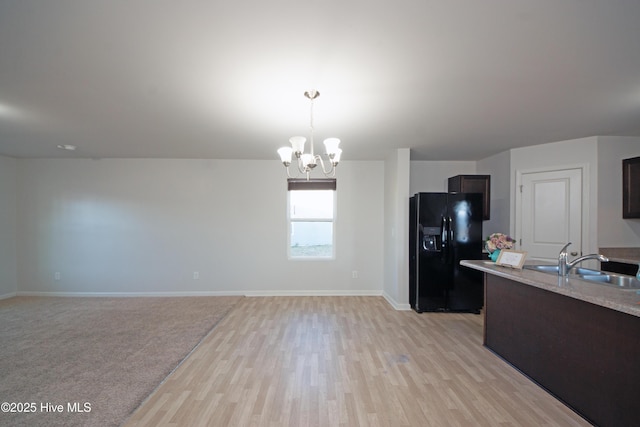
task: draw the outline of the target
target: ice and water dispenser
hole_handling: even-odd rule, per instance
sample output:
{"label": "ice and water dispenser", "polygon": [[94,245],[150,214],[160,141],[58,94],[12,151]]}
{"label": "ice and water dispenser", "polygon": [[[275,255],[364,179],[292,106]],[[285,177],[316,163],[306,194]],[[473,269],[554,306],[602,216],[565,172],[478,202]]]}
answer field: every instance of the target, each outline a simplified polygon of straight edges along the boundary
{"label": "ice and water dispenser", "polygon": [[441,229],[438,227],[422,227],[422,250],[426,252],[436,253],[441,251]]}

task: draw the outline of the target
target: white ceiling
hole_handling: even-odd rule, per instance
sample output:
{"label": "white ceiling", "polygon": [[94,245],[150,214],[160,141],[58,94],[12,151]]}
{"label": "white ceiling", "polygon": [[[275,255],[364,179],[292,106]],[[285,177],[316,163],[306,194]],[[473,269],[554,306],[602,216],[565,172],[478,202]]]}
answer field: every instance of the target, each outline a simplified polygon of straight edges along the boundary
{"label": "white ceiling", "polygon": [[[315,105],[316,141],[332,136],[342,138],[343,160],[383,159],[392,148],[411,148],[413,160],[477,160],[510,148],[596,135],[640,135],[640,0],[319,0],[179,0],[0,0],[0,155],[16,157],[132,157],[277,159],[276,149],[287,144],[290,135],[308,135],[309,103],[302,93],[311,88],[322,92]],[[78,145],[76,152],[59,151],[57,144]]]}

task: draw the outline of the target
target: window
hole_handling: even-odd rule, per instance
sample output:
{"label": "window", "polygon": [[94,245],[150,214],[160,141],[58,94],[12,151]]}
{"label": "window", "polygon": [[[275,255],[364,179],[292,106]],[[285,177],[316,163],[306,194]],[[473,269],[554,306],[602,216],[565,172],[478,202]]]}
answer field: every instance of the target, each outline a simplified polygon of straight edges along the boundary
{"label": "window", "polygon": [[335,190],[289,190],[288,195],[289,249],[289,258],[334,258],[334,229],[335,207]]}

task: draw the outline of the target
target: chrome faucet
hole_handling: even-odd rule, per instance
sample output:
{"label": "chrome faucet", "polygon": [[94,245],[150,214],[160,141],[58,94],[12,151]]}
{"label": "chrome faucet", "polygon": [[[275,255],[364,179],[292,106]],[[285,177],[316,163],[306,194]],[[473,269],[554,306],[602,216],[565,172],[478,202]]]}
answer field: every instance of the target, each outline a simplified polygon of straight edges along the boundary
{"label": "chrome faucet", "polygon": [[607,262],[610,260],[608,258],[600,254],[593,254],[585,255],[568,262],[568,257],[567,248],[573,243],[569,242],[562,248],[559,254],[558,259],[558,275],[562,276],[564,277],[568,275],[570,270],[577,264],[587,260],[593,259],[597,259],[602,262]]}

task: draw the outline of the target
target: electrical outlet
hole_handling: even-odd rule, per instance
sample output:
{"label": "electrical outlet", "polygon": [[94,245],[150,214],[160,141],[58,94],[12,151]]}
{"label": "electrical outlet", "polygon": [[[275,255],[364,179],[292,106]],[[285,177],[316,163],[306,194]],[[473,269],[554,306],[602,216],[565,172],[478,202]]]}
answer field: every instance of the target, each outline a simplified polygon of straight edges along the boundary
{"label": "electrical outlet", "polygon": [[60,280],[61,276],[60,272],[55,272],[54,275],[54,280],[56,280],[56,281]]}
{"label": "electrical outlet", "polygon": [[353,279],[357,279],[359,277],[358,272],[359,271],[356,270],[352,271],[352,277]]}
{"label": "electrical outlet", "polygon": [[198,280],[199,278],[199,272],[195,271],[194,273],[193,271],[193,278],[194,280]]}

